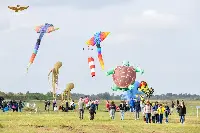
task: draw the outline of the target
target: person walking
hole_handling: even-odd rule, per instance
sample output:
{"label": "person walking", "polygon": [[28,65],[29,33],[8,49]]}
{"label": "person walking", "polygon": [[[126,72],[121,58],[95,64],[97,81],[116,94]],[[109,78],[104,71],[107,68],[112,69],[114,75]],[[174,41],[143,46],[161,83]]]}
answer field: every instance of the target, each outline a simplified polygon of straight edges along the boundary
{"label": "person walking", "polygon": [[152,108],[152,106],[151,106],[149,101],[147,101],[145,106],[144,109],[145,117],[146,119],[146,123],[151,123],[151,119],[150,121],[151,118]]}
{"label": "person walking", "polygon": [[183,125],[185,121],[186,110],[186,107],[184,103],[185,102],[181,102],[181,104],[178,108],[179,111],[178,112],[180,117],[180,121]]}
{"label": "person walking", "polygon": [[124,115],[126,111],[126,106],[125,101],[121,101],[120,105],[119,105],[121,116],[121,120],[124,120]]}
{"label": "person walking", "polygon": [[89,109],[90,116],[90,120],[94,120],[94,114],[96,114],[96,104],[95,106],[94,102],[92,102]]}
{"label": "person walking", "polygon": [[109,108],[110,112],[110,116],[112,120],[113,119],[115,118],[116,106],[114,102],[115,101],[112,101]]}
{"label": "person walking", "polygon": [[79,117],[81,121],[83,119],[84,111],[84,101],[82,97],[79,99],[78,105],[79,109]]}
{"label": "person walking", "polygon": [[135,103],[135,120],[138,120],[139,118],[139,113],[141,109],[140,105],[140,101],[138,99]]}

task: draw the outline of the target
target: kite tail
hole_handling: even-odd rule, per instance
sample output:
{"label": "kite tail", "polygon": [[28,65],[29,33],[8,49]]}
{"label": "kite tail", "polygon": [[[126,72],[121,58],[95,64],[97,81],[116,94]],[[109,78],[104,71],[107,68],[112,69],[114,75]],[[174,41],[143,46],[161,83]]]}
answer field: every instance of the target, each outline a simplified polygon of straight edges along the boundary
{"label": "kite tail", "polygon": [[97,47],[98,57],[100,64],[101,68],[102,68],[103,71],[104,69],[104,63],[101,52],[101,47]]}
{"label": "kite tail", "polygon": [[38,51],[40,43],[40,41],[42,40],[38,39],[33,52],[28,65],[27,68],[27,73],[28,71],[28,70],[32,63],[33,63]]}
{"label": "kite tail", "polygon": [[95,75],[95,69],[94,58],[90,57],[88,59],[89,68],[90,66],[91,76],[94,77]]}
{"label": "kite tail", "polygon": [[100,63],[100,65],[102,69],[103,71],[104,69],[104,62],[102,56],[102,54],[98,54],[98,58]]}

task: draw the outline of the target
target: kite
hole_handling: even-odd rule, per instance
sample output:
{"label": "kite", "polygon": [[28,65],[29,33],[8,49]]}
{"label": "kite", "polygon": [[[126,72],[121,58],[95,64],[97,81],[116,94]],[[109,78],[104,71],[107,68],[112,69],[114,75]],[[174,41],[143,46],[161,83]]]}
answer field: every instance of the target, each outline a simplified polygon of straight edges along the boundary
{"label": "kite", "polygon": [[117,66],[117,67],[112,69],[107,72],[106,73],[107,76],[112,75],[113,80],[115,84],[114,86],[113,84],[112,90],[115,91],[120,90],[124,91],[131,90],[133,87],[134,81],[135,83],[136,76],[136,72],[140,72],[142,74],[144,73],[144,69],[143,71],[142,69],[138,67],[134,68],[133,66],[130,66],[129,61],[123,61],[122,66]]}
{"label": "kite", "polygon": [[135,81],[133,85],[133,88],[130,90],[124,92],[121,98],[122,100],[126,100],[130,101],[132,98],[135,99],[141,100],[141,99],[140,95],[144,95],[144,93],[143,92],[138,90],[139,86],[140,86],[140,82],[136,81]]}
{"label": "kite", "polygon": [[29,8],[29,6],[22,6],[19,5],[15,6],[8,6],[8,8],[16,12],[22,11]]}
{"label": "kite", "polygon": [[66,89],[64,91],[61,96],[62,98],[61,97],[62,101],[65,101],[65,95],[67,95],[67,101],[71,100],[71,92],[70,94],[71,91],[74,87],[74,83],[70,83],[66,85]]}
{"label": "kite", "polygon": [[91,72],[91,76],[94,77],[95,75],[95,69],[94,58],[90,57],[89,56],[88,61],[89,67]]}
{"label": "kite", "polygon": [[59,70],[62,66],[62,62],[58,61],[54,66],[54,68],[50,70],[49,74],[48,75],[48,80],[49,82],[49,77],[51,73],[52,75],[52,84],[53,94],[53,98],[56,98],[56,92],[58,85],[58,80]]}
{"label": "kite", "polygon": [[150,98],[153,94],[154,93],[154,89],[152,88],[153,87],[149,88],[147,82],[143,81],[141,81],[139,86],[138,89],[139,90],[143,92],[146,96],[146,97]]}
{"label": "kite", "polygon": [[101,51],[101,48],[100,43],[111,33],[109,32],[100,32],[102,31],[98,32],[95,34],[94,35],[91,39],[86,42],[86,43],[88,46],[92,46],[96,45],[98,54],[98,58],[100,63],[100,65],[103,71],[104,69],[104,63]]}
{"label": "kite", "polygon": [[53,28],[55,27],[51,24],[45,23],[45,25],[37,26],[35,29],[36,32],[39,33],[40,33],[39,38],[38,38],[33,52],[28,65],[27,68],[27,73],[28,71],[28,70],[32,63],[33,63],[37,53],[40,46],[41,41],[45,33],[50,33],[59,29],[60,28]]}

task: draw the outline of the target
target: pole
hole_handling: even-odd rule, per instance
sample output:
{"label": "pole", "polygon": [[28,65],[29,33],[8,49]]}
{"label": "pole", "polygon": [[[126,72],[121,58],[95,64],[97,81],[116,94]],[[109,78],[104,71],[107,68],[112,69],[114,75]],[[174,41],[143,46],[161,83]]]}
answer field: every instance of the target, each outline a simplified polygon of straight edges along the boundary
{"label": "pole", "polygon": [[197,119],[198,117],[198,107],[197,109]]}

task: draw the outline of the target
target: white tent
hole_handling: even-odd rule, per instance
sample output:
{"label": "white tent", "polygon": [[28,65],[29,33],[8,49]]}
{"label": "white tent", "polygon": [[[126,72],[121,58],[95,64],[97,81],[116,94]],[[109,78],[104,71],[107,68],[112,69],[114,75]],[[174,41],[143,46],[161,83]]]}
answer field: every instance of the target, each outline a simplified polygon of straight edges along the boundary
{"label": "white tent", "polygon": [[196,106],[197,112],[197,118],[198,116],[198,109],[200,109],[200,106]]}

